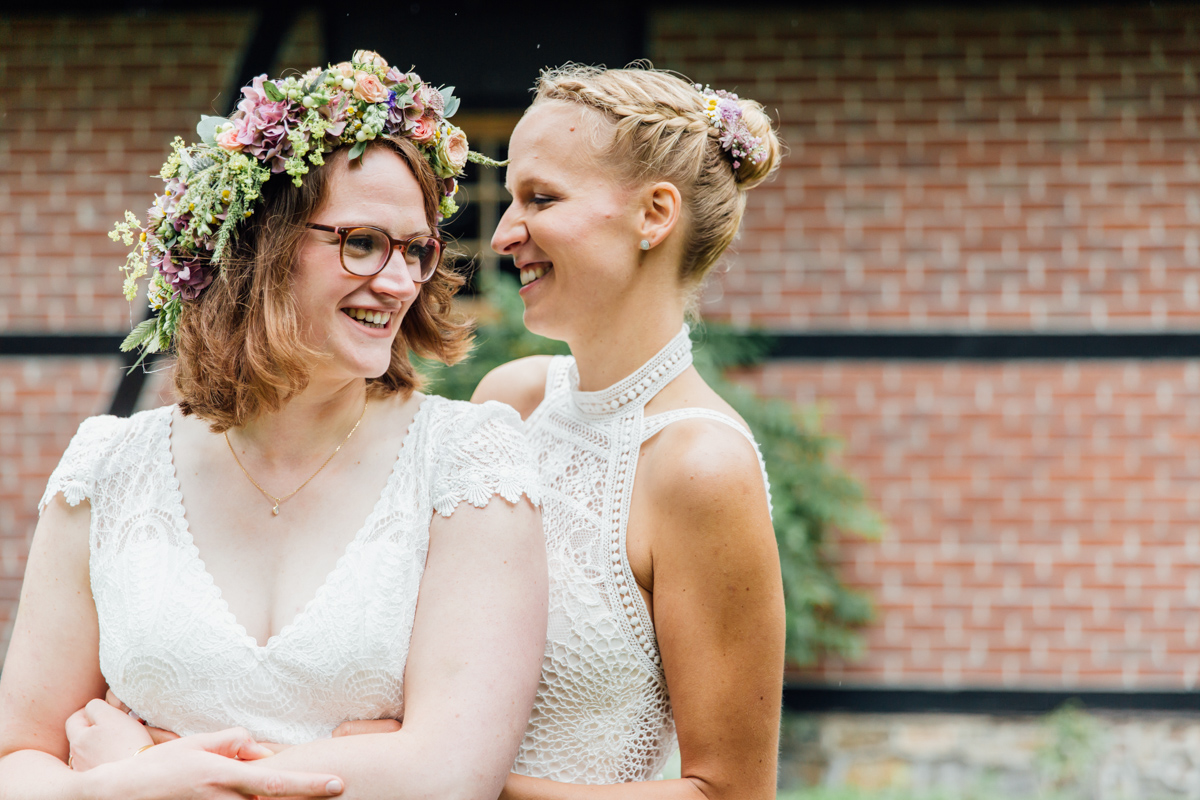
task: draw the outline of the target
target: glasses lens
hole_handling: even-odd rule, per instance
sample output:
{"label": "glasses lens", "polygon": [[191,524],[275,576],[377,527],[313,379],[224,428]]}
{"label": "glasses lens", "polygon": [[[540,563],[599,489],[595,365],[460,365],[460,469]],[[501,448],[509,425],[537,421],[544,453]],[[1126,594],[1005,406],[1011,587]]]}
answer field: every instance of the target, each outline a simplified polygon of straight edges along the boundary
{"label": "glasses lens", "polygon": [[441,248],[441,243],[438,239],[430,237],[419,237],[410,241],[405,249],[405,258],[414,280],[418,282],[426,282],[432,277],[438,265]]}
{"label": "glasses lens", "polygon": [[370,276],[379,272],[388,258],[390,250],[390,240],[380,231],[368,228],[355,228],[347,233],[342,246],[342,261],[344,266],[350,273],[361,276]]}

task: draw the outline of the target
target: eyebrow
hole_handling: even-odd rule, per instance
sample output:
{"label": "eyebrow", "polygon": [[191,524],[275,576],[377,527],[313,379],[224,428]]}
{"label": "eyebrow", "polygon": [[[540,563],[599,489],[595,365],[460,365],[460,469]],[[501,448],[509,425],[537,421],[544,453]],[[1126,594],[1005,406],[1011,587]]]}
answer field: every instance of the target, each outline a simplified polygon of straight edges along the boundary
{"label": "eyebrow", "polygon": [[395,236],[387,229],[381,226],[355,222],[355,223],[332,225],[329,227],[344,228],[371,228],[383,231],[395,239],[405,239],[417,236],[422,236],[437,237],[436,229],[431,230],[428,225],[417,231],[405,233],[399,236]]}

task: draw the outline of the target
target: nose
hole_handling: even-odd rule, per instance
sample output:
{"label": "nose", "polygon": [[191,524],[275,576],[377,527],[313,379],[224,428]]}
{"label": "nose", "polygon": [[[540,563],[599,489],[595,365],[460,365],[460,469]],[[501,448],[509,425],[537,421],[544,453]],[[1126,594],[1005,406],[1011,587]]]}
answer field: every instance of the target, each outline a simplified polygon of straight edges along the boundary
{"label": "nose", "polygon": [[490,245],[494,251],[502,255],[509,255],[518,247],[528,239],[528,231],[518,211],[515,201],[508,206],[503,214],[491,239]]}
{"label": "nose", "polygon": [[370,278],[370,289],[377,294],[395,297],[402,302],[407,302],[416,297],[420,289],[420,285],[414,281],[411,272],[412,267],[398,247],[389,259],[384,269]]}

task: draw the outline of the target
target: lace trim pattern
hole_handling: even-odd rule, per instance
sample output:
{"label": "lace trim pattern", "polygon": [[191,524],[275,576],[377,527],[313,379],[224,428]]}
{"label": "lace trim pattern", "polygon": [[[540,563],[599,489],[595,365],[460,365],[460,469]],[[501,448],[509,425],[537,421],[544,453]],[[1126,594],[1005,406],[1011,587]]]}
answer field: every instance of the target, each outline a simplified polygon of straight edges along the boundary
{"label": "lace trim pattern", "polygon": [[576,408],[584,415],[590,417],[609,417],[619,413],[630,413],[641,408],[665,386],[692,364],[692,351],[688,325],[684,324],[681,331],[649,361],[631,375],[610,387],[596,392],[583,392],[578,389],[579,379],[578,370],[572,358],[570,362],[569,377],[572,399]]}
{"label": "lace trim pattern", "polygon": [[439,468],[433,488],[433,507],[442,517],[449,517],[461,501],[465,501],[478,508],[486,506],[495,494],[514,504],[524,495],[535,505],[540,505],[540,492],[537,471],[519,416],[515,425],[512,421],[515,411],[502,403],[490,401],[477,407],[480,418],[497,423],[463,427],[460,420],[446,418],[428,436],[439,444],[433,451]]}
{"label": "lace trim pattern", "polygon": [[519,773],[571,783],[610,784],[650,779],[660,772],[673,747],[674,731],[670,702],[651,620],[629,567],[625,535],[646,403],[691,364],[691,347],[686,328],[630,377],[600,392],[580,392],[573,358],[555,357],[548,370],[545,399],[526,422],[543,482],[543,519],[550,572],[550,621],[542,678],[531,719],[514,768]]}
{"label": "lace trim pattern", "polygon": [[321,586],[295,619],[260,647],[230,611],[192,539],[171,457],[171,407],[144,412],[127,419],[97,417],[84,422],[48,485],[43,505],[61,491],[69,501],[91,500],[90,571],[100,630],[100,666],[108,684],[141,716],[156,725],[187,734],[241,725],[263,740],[294,744],[327,736],[340,721],[404,715],[404,671],[433,514],[450,514],[463,501],[484,506],[495,493],[514,503],[522,493],[537,498],[536,477],[518,414],[502,404],[472,405],[429,396],[419,408],[377,503]]}
{"label": "lace trim pattern", "polygon": [[84,420],[49,479],[46,489],[37,507],[40,515],[57,493],[62,493],[66,502],[74,507],[84,500],[92,497],[98,470],[102,469],[102,464],[97,462],[96,454],[108,449],[110,441],[121,434],[126,427],[125,420],[114,416],[104,415]]}

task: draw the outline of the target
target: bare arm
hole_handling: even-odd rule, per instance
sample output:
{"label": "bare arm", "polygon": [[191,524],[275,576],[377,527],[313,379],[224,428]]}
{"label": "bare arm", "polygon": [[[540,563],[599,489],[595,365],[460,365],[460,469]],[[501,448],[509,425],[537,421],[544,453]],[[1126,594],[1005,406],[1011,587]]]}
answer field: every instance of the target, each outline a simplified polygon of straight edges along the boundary
{"label": "bare arm", "polygon": [[105,695],[106,685],[99,668],[97,615],[91,593],[88,567],[90,506],[85,503],[71,509],[59,494],[45,509],[34,536],[12,637],[0,682],[0,800],[68,800],[110,798],[149,800],[174,797],[239,798],[247,794],[292,795],[302,792],[317,795],[335,794],[326,788],[335,775],[289,775],[235,760],[229,756],[253,756],[253,742],[244,731],[230,731],[197,738],[181,746],[168,747],[117,768],[110,765],[86,772],[74,772],[66,766],[69,746],[64,726],[73,711]]}
{"label": "bare arm", "polygon": [[66,797],[79,789],[78,780],[65,766],[69,746],[62,723],[90,700],[104,696],[106,685],[98,665],[98,623],[91,595],[88,568],[88,531],[91,507],[85,503],[71,509],[60,495],[45,508],[33,539],[11,641],[0,680],[0,799]]}
{"label": "bare arm", "polygon": [[578,786],[511,775],[502,800],[719,800],[774,798],[785,635],[782,589],[776,545],[755,453],[737,433],[714,423],[686,422],[668,427],[638,469],[647,478],[633,499],[639,522],[655,532],[652,542],[654,624],[670,693],[681,753],[681,779],[602,786]]}
{"label": "bare arm", "polygon": [[473,403],[483,403],[489,400],[496,400],[515,408],[523,419],[527,419],[543,400],[546,380],[551,356],[532,356],[513,361],[495,368],[481,380],[471,398]]}
{"label": "bare arm", "polygon": [[526,725],[538,682],[546,632],[547,594],[545,551],[538,514],[525,500],[515,506],[495,497],[483,510],[464,503],[448,518],[437,517],[431,526],[429,555],[421,586],[405,679],[405,714],[401,731],[328,739],[292,747],[262,762],[288,769],[333,769],[346,780],[345,798],[436,798],[492,800],[499,794]]}

